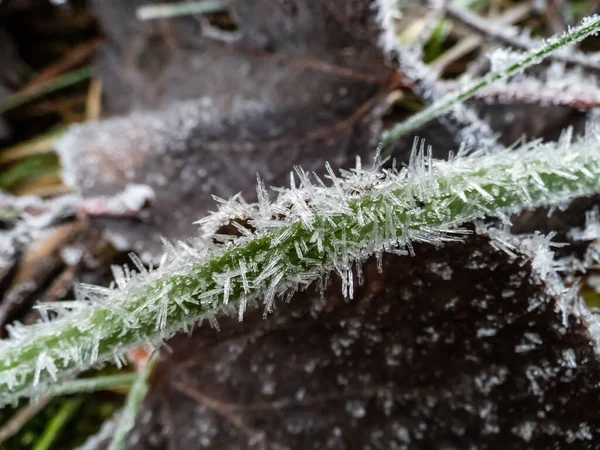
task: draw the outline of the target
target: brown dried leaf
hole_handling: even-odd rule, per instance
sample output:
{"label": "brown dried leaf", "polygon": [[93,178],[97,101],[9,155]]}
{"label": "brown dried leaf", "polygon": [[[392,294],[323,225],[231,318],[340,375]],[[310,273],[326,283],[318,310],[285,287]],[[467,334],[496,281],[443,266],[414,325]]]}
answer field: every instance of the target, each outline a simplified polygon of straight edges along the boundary
{"label": "brown dried leaf", "polygon": [[234,318],[222,318],[220,332],[203,326],[190,336],[173,338],[164,354],[129,440],[129,449],[236,449],[381,448],[385,449],[590,448],[600,435],[600,421],[596,412],[600,396],[598,359],[583,320],[571,314],[565,327],[554,298],[537,278],[524,257],[513,260],[491,247],[487,237],[472,236],[464,243],[450,244],[441,249],[423,245],[416,247],[417,257],[384,256],[382,273],[377,272],[375,260],[364,265],[365,282],[350,302],[341,298],[339,280],[331,281],[324,301],[315,293],[300,293],[288,304],[279,304],[276,312],[264,321],[260,309],[249,313],[241,324]]}
{"label": "brown dried leaf", "polygon": [[176,20],[141,23],[131,19],[140,2],[99,1],[96,6],[108,37],[100,70],[110,112],[128,112],[145,107],[160,108],[150,112],[135,112],[128,116],[98,123],[91,123],[70,132],[60,146],[68,181],[85,196],[117,194],[131,183],[147,184],[155,190],[154,206],[141,221],[109,220],[101,223],[108,228],[110,237],[120,248],[133,248],[148,259],[159,256],[161,249],[158,236],[179,239],[196,234],[193,222],[215,206],[210,194],[228,197],[240,191],[251,201],[254,196],[255,177],[258,172],[267,185],[284,185],[294,164],[322,172],[325,160],[338,167],[352,163],[356,154],[371,158],[370,142],[380,127],[381,107],[392,72],[385,64],[384,57],[376,45],[378,37],[369,1],[285,1],[262,0],[257,2],[236,2],[231,15],[237,21],[236,40],[229,42],[217,41],[208,30],[207,18],[190,17]]}

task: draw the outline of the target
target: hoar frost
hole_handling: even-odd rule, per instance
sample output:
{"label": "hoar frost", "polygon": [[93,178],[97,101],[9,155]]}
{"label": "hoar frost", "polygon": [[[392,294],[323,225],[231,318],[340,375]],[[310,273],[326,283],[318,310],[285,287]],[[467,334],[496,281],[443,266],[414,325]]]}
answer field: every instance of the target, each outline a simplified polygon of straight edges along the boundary
{"label": "hoar frost", "polygon": [[[528,208],[564,202],[576,196],[585,196],[597,192],[600,161],[597,136],[592,132],[574,142],[564,139],[557,143],[526,145],[519,149],[490,154],[478,153],[468,156],[460,153],[446,161],[433,161],[430,149],[416,142],[409,168],[383,169],[379,163],[371,168],[364,168],[359,161],[354,169],[337,175],[327,166],[329,183],[298,169],[291,189],[282,190],[274,203],[269,203],[263,186],[259,184],[257,204],[246,204],[240,199],[225,201],[216,215],[200,221],[200,227],[215,230],[215,222],[237,223],[235,236],[210,235],[174,245],[168,243],[160,267],[148,271],[137,258],[133,259],[138,272],[115,268],[115,285],[111,287],[80,286],[75,302],[62,302],[57,309],[58,319],[26,327],[16,324],[9,328],[11,338],[0,343],[0,401],[10,402],[18,395],[31,395],[42,391],[45,384],[67,377],[92,365],[112,359],[121,363],[125,351],[141,344],[158,344],[164,339],[205,319],[215,327],[217,314],[237,314],[242,317],[246,309],[262,299],[266,313],[272,309],[276,298],[287,298],[314,283],[323,288],[331,271],[341,276],[343,294],[351,298],[354,292],[355,273],[360,273],[363,262],[372,255],[380,259],[383,252],[414,254],[413,244],[418,242],[436,245],[458,240],[467,232],[458,225],[485,216],[502,216]],[[551,274],[551,257],[542,251],[548,244],[547,238],[539,236],[531,240],[534,263],[540,274]]]}

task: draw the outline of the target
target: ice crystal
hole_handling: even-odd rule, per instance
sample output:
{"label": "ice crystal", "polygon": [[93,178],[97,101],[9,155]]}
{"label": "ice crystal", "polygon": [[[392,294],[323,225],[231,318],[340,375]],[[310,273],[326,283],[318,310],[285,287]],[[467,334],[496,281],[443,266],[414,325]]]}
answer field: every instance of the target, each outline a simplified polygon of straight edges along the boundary
{"label": "ice crystal", "polygon": [[[416,141],[409,168],[382,169],[379,161],[374,167],[364,168],[358,160],[355,168],[337,175],[328,167],[327,181],[298,169],[291,188],[280,190],[277,200],[269,204],[263,186],[259,182],[257,204],[247,204],[237,197],[222,202],[219,211],[200,222],[203,238],[175,244],[166,243],[165,254],[158,268],[149,271],[134,257],[135,272],[125,268],[114,268],[115,284],[107,288],[85,285],[78,287],[76,301],[62,304],[56,310],[58,317],[50,322],[46,320],[32,326],[11,325],[10,339],[0,342],[0,402],[10,402],[18,395],[30,395],[57,379],[65,378],[92,365],[111,360],[121,363],[125,350],[140,345],[155,345],[180,330],[206,319],[215,327],[217,314],[237,314],[242,317],[246,308],[262,300],[266,313],[276,308],[276,298],[286,298],[314,283],[323,287],[329,272],[340,275],[344,295],[353,296],[353,273],[371,255],[381,256],[382,252],[414,253],[412,244],[419,242],[437,245],[461,239],[461,224],[485,216],[500,216],[543,205],[554,205],[577,196],[591,195],[599,190],[600,162],[597,137],[592,133],[569,144],[567,135],[560,143],[535,143],[493,154],[477,153],[467,156],[460,154],[447,161],[436,161],[431,158],[431,150]],[[540,278],[551,279],[554,268],[549,248],[551,238],[537,235],[528,244]],[[220,233],[222,226],[234,223],[234,233]]]}
{"label": "ice crystal", "polygon": [[[565,262],[554,258],[554,249],[568,244],[553,241],[556,233],[552,232],[547,235],[536,233],[532,235],[514,235],[505,230],[478,224],[478,231],[488,235],[492,238],[491,245],[504,252],[514,259],[517,254],[529,257],[529,263],[538,281],[546,284],[548,291],[558,298],[557,307],[562,315],[565,325],[569,314],[573,313],[573,306],[579,299],[577,293],[577,286],[566,288],[559,274],[563,270]],[[529,309],[537,307],[537,299],[531,299]],[[521,348],[521,352],[534,347],[526,343]],[[511,296],[513,291],[507,291],[506,296]],[[577,307],[577,315],[581,315]]]}

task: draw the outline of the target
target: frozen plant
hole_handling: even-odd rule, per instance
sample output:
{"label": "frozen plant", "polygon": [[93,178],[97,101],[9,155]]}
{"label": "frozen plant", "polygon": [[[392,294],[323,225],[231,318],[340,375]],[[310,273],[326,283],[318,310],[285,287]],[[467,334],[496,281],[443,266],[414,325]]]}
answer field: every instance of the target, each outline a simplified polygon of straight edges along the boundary
{"label": "frozen plant", "polygon": [[[76,301],[50,304],[57,317],[27,327],[16,323],[9,328],[10,338],[0,342],[0,404],[9,404],[23,397],[48,393],[54,384],[67,380],[83,370],[110,361],[122,365],[127,351],[135,347],[155,347],[181,329],[188,329],[206,319],[216,328],[218,314],[237,314],[241,320],[247,307],[262,303],[266,314],[274,310],[277,298],[290,298],[294,293],[314,284],[323,288],[331,271],[340,276],[345,297],[353,298],[355,272],[360,284],[362,264],[373,255],[380,259],[384,251],[414,256],[413,243],[437,245],[460,239],[466,231],[459,225],[483,217],[506,218],[508,214],[540,206],[560,206],[579,196],[588,196],[600,191],[600,133],[593,125],[585,136],[573,139],[568,131],[558,143],[529,143],[518,148],[461,152],[445,161],[433,160],[431,149],[416,140],[408,168],[384,169],[381,158],[370,168],[364,168],[358,159],[355,169],[337,174],[327,165],[328,182],[297,168],[289,189],[281,190],[277,199],[272,203],[261,180],[258,184],[258,202],[249,204],[236,197],[224,201],[216,213],[199,221],[204,235],[186,242],[165,245],[165,253],[158,268],[147,270],[137,257],[132,257],[138,272],[114,266],[114,284],[108,288],[88,285],[79,286]],[[382,146],[417,126],[452,109],[480,89],[536,63],[555,50],[595,32],[600,28],[600,17],[594,16],[560,37],[527,54],[508,55],[506,66],[454,93],[438,98],[430,107],[382,136]],[[547,238],[537,236],[531,242],[532,253],[543,255],[534,262],[542,277],[552,268],[548,248]],[[394,1],[381,0],[379,4],[386,40],[393,40]],[[141,397],[146,370],[138,382],[128,405],[128,421]],[[394,48],[394,43],[385,42],[388,48]]]}
{"label": "frozen plant", "polygon": [[[422,61],[421,49],[403,44],[395,31],[395,24],[401,16],[400,11],[407,6],[402,4],[402,8],[394,7],[390,1],[380,1],[378,19],[381,26],[385,31],[382,36],[381,43],[385,50],[396,57],[402,74],[412,83],[412,89],[430,105],[436,106],[444,99],[448,98],[447,90],[437,79],[438,74]],[[503,147],[497,143],[496,137],[488,124],[480,118],[475,110],[461,102],[454,102],[452,107],[437,114],[449,113],[446,117],[442,116],[444,125],[465,145],[491,151],[497,150]],[[382,136],[381,144],[385,146],[389,143],[387,136],[392,130]],[[438,4],[438,9],[434,8],[434,13],[442,9]],[[395,141],[402,133],[401,133],[392,137]],[[420,122],[415,124],[416,128],[425,122]]]}
{"label": "frozen plant", "polygon": [[[440,115],[452,112],[460,117],[473,117],[473,114],[462,110],[462,103],[472,97],[485,87],[514,75],[520,74],[528,67],[538,64],[545,58],[568,45],[578,42],[590,35],[596,33],[600,25],[600,16],[596,15],[585,18],[580,25],[569,30],[562,35],[553,37],[528,52],[521,52],[505,49],[498,49],[490,55],[492,70],[482,78],[474,80],[435,100],[432,105],[401,123],[393,127],[382,134],[379,144],[382,148],[386,148],[396,139],[414,130]],[[381,24],[385,31],[382,39],[384,48],[395,51],[402,48],[394,31],[395,27],[395,21],[399,16],[396,0],[379,0],[379,15]]]}
{"label": "frozen plant", "polygon": [[[568,70],[563,63],[552,63],[542,75],[537,77],[523,74],[516,76],[509,80],[503,80],[488,86],[475,94],[475,98],[490,100],[501,103],[529,103],[547,106],[553,105],[560,106],[567,106],[583,110],[600,107],[600,90],[597,77],[586,73],[579,68]],[[442,84],[450,91],[460,88],[461,82],[447,81]]]}
{"label": "frozen plant", "polygon": [[237,231],[236,236],[215,234],[176,245],[168,245],[160,267],[149,271],[133,256],[139,272],[133,273],[119,267],[114,268],[115,284],[108,288],[84,285],[79,287],[76,301],[53,304],[58,318],[31,326],[11,325],[9,339],[0,343],[0,403],[9,403],[19,397],[40,394],[51,385],[93,365],[112,360],[121,365],[127,350],[142,345],[152,346],[206,318],[217,327],[216,316],[221,313],[237,313],[241,319],[247,306],[263,300],[266,313],[272,310],[276,298],[285,297],[316,282],[322,286],[330,271],[339,273],[346,297],[353,297],[353,269],[360,274],[361,264],[370,256],[390,252],[413,255],[412,244],[418,242],[440,245],[446,241],[459,239],[464,232],[458,225],[486,216],[504,217],[508,214],[543,205],[560,205],[575,197],[590,195],[600,190],[600,135],[591,129],[587,135],[572,142],[567,136],[557,143],[532,143],[517,149],[488,154],[477,152],[467,156],[460,153],[446,161],[433,160],[430,149],[416,142],[409,168],[382,170],[379,164],[365,170],[358,161],[355,169],[337,175],[328,167],[330,185],[297,169],[300,184],[283,191],[274,203],[269,202],[264,186],[259,182],[257,204],[247,204],[234,200],[224,203],[218,212],[201,221],[203,228],[216,230],[215,223],[232,225]]}

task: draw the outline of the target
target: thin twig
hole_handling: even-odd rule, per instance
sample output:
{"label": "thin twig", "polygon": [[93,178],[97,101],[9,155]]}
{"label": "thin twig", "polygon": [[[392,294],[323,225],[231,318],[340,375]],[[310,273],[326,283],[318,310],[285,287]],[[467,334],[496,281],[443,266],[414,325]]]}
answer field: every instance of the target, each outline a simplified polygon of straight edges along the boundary
{"label": "thin twig", "polygon": [[101,118],[102,104],[101,100],[102,96],[102,82],[99,78],[95,78],[91,81],[86,100],[86,118],[88,121],[93,120],[97,120]]}
{"label": "thin twig", "polygon": [[4,149],[0,153],[0,164],[5,164],[20,160],[30,156],[52,152],[57,139],[63,134],[63,130],[58,131],[52,131],[37,137]]}
{"label": "thin twig", "polygon": [[35,402],[25,406],[18,411],[13,417],[0,428],[0,444],[18,433],[27,422],[41,411],[47,405],[51,398],[49,397],[44,397]]}
{"label": "thin twig", "polygon": [[[578,79],[573,76],[569,77],[565,73],[566,79],[542,80],[531,77],[526,77],[506,82],[500,82],[489,86],[475,94],[473,98],[483,99],[488,103],[520,103],[535,104],[545,106],[550,105],[571,107],[583,111],[600,107],[600,91],[597,80],[587,80],[582,77]],[[460,90],[460,83],[456,81],[443,81],[443,86],[450,92]]]}
{"label": "thin twig", "polygon": [[23,91],[27,91],[42,83],[50,82],[57,77],[85,62],[92,57],[104,40],[102,37],[96,37],[73,48],[67,51],[62,58],[49,66],[43,70],[34,77],[21,88]]}

